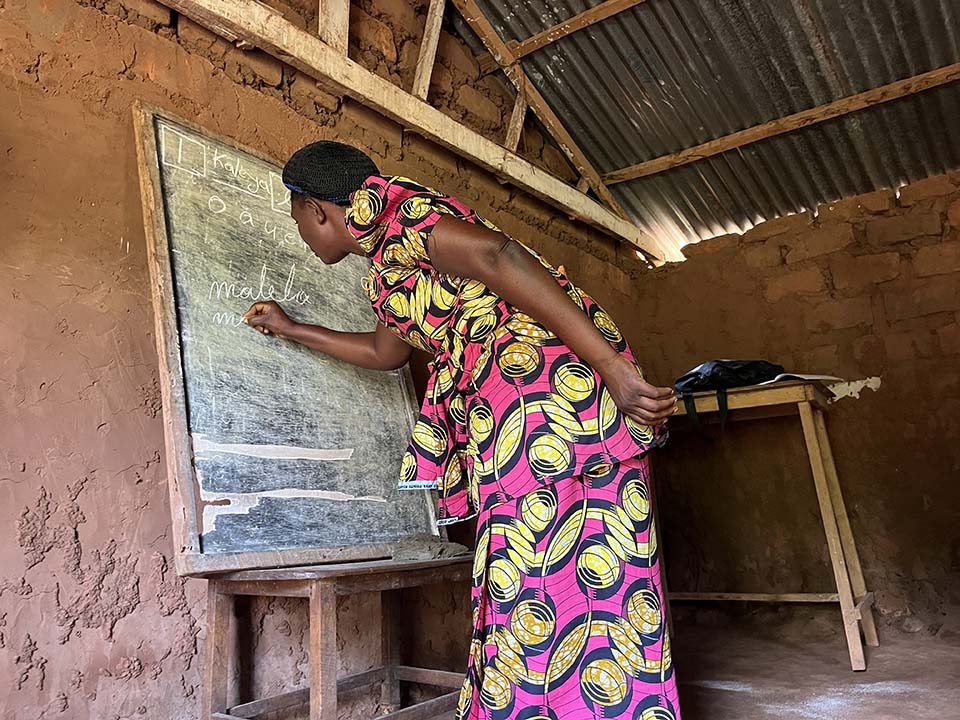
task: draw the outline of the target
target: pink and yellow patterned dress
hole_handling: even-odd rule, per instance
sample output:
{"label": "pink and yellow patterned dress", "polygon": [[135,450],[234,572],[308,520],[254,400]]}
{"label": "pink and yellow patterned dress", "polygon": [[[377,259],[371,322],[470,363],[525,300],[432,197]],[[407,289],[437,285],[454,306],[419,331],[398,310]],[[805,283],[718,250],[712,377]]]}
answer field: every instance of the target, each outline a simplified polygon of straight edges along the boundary
{"label": "pink and yellow patterned dress", "polygon": [[[346,214],[347,225],[373,263],[363,285],[379,319],[410,344],[433,355],[423,406],[401,468],[400,489],[437,489],[440,525],[478,516],[472,593],[473,641],[457,717],[463,720],[579,720],[621,717],[636,720],[680,720],[668,635],[663,620],[663,598],[645,452],[665,441],[666,430],[642,426],[620,412],[597,373],[545,327],[503,300],[479,281],[443,275],[432,266],[429,254],[430,233],[443,213],[498,230],[461,202],[402,177],[371,176],[354,196]],[[612,319],[586,294],[537,256],[613,347],[633,362],[630,349]]]}

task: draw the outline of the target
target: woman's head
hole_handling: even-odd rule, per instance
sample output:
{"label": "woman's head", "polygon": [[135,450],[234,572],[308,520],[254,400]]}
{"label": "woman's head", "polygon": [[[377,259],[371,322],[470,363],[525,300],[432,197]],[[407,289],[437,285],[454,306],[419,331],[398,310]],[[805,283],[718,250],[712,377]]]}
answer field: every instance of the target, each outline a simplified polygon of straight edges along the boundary
{"label": "woman's head", "polygon": [[335,142],[326,141],[309,144],[294,153],[283,168],[282,181],[291,192],[291,215],[297,223],[301,238],[324,263],[331,264],[343,259],[350,251],[352,238],[343,221],[345,207],[349,205],[351,195],[356,192],[370,175],[379,174],[376,165],[365,153],[351,146]]}

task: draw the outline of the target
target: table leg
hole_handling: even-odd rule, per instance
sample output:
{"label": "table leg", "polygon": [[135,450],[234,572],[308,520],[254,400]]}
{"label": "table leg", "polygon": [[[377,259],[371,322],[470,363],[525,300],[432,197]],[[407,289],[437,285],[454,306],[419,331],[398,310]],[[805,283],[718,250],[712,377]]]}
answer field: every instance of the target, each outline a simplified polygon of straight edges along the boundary
{"label": "table leg", "polygon": [[399,590],[386,590],[380,592],[381,610],[381,662],[385,673],[381,693],[381,703],[384,712],[391,712],[400,708],[401,703],[400,686],[395,674],[395,669],[399,662],[399,645],[397,635],[397,622],[399,618]]}
{"label": "table leg", "polygon": [[310,637],[309,656],[310,688],[310,720],[337,720],[337,684],[338,662],[336,646],[337,632],[336,599],[331,583],[320,580],[314,583],[311,592],[309,626]]}
{"label": "table leg", "polygon": [[230,660],[230,650],[228,646],[228,639],[233,602],[233,596],[222,592],[218,582],[211,580],[208,584],[207,613],[207,627],[205,645],[205,656],[203,694],[203,705],[204,719],[209,720],[214,713],[227,713],[228,675],[228,667]]}
{"label": "table leg", "polygon": [[866,665],[860,635],[858,619],[838,528],[829,490],[811,402],[798,403],[805,441],[815,486],[835,578],[852,669],[857,671],[866,669]]}
{"label": "table leg", "polygon": [[[867,595],[867,591],[861,564],[843,499],[827,430],[823,411],[816,407],[813,412],[816,429],[824,464],[833,507],[836,515],[842,547],[849,570],[852,588],[855,597],[858,601]],[[861,620],[864,638],[868,646],[875,647],[879,645],[872,605],[868,603],[861,609]]]}

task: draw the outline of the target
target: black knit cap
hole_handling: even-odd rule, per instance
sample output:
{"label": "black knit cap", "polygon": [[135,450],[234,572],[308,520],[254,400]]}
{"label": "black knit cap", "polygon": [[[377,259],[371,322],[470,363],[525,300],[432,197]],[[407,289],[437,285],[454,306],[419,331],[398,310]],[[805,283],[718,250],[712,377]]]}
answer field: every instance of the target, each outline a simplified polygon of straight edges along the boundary
{"label": "black knit cap", "polygon": [[377,166],[365,153],[349,145],[331,141],[322,141],[309,144],[294,153],[284,166],[282,173],[282,182],[292,192],[341,205],[348,205],[352,194],[358,190],[369,176],[379,173]]}

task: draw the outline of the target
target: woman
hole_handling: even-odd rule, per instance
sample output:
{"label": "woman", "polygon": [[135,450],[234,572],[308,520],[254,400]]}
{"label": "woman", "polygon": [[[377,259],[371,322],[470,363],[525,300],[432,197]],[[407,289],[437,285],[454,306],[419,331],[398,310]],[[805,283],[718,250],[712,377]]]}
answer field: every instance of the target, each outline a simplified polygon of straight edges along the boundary
{"label": "woman", "polygon": [[380,323],[372,333],[344,333],[292,321],[275,302],[254,304],[244,318],[252,326],[365,368],[392,370],[405,365],[414,346],[433,355],[423,407],[399,474],[401,489],[436,488],[439,493],[439,523],[446,524],[477,516],[477,539],[472,592],[473,640],[457,715],[461,720],[572,720],[621,717],[636,720],[674,720],[680,716],[667,636],[645,453],[666,439],[665,420],[677,407],[673,391],[645,383],[618,328],[596,303],[538,256],[455,199],[401,177],[383,177],[366,154],[343,144],[326,142],[307,145],[292,156],[282,172],[301,237],[325,264],[337,263],[349,254],[369,256],[373,264],[363,284]]}

